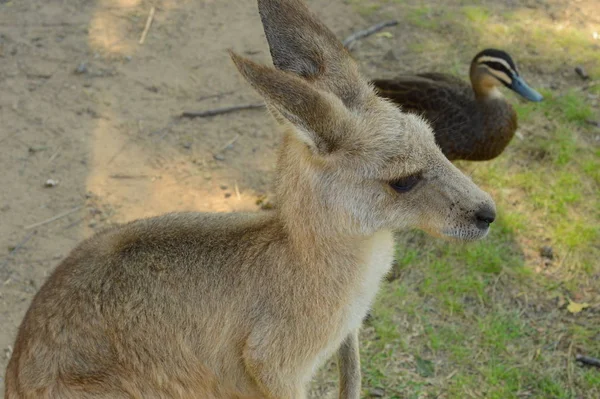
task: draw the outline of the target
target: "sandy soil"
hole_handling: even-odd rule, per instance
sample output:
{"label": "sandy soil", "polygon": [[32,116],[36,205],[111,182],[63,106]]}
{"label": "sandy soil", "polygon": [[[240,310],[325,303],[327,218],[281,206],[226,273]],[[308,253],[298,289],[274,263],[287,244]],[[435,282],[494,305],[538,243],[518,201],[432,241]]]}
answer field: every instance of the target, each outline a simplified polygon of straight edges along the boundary
{"label": "sandy soil", "polygon": [[[259,98],[239,76],[226,53],[229,48],[264,63],[271,62],[254,1],[218,0],[142,2],[138,0],[12,1],[0,0],[0,172],[0,396],[3,391],[4,369],[8,361],[16,331],[34,293],[56,265],[79,241],[106,225],[167,212],[184,210],[227,211],[258,209],[256,198],[269,192],[278,137],[274,122],[260,109],[206,119],[182,120],[175,118],[179,113],[236,104],[261,102]],[[351,31],[362,19],[340,2],[317,0],[310,4],[341,37]],[[154,21],[143,45],[138,44],[152,3],[157,6]],[[69,214],[37,227],[28,227],[65,213]],[[49,178],[58,183],[53,187],[44,187]]]}

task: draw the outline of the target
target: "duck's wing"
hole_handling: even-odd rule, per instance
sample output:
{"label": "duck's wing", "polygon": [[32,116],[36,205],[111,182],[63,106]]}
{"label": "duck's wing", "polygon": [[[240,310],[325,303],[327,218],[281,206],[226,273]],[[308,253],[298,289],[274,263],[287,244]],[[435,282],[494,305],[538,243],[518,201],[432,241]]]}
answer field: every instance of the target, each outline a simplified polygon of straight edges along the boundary
{"label": "duck's wing", "polygon": [[[376,88],[379,95],[390,100],[399,106],[404,111],[419,114],[429,121],[433,128],[437,142],[446,156],[450,159],[462,158],[464,153],[469,153],[473,151],[472,145],[477,141],[477,137],[482,134],[482,122],[480,113],[477,108],[472,90],[468,85],[461,81],[459,85],[450,83],[446,80],[436,80],[422,75],[409,76],[386,80],[376,80],[372,82]],[[434,74],[438,77],[443,74]]]}
{"label": "duck's wing", "polygon": [[390,100],[400,106],[405,110],[412,110],[423,114],[436,113],[444,116],[448,113],[463,112],[469,113],[474,102],[473,93],[469,86],[460,80],[461,85],[451,84],[447,81],[434,80],[428,77],[417,75],[412,75],[408,76],[401,76],[395,79],[377,80],[372,81],[379,95]]}
{"label": "duck's wing", "polygon": [[461,79],[453,75],[446,74],[442,73],[432,72],[426,73],[420,73],[415,75],[433,81],[446,83],[463,89],[466,88],[470,89],[469,85]]}

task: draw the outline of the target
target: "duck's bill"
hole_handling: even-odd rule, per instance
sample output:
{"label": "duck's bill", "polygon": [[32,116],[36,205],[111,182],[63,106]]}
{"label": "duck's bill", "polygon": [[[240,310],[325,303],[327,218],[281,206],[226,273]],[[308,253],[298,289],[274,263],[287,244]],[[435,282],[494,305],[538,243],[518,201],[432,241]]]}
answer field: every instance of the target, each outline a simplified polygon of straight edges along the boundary
{"label": "duck's bill", "polygon": [[538,102],[543,100],[543,96],[535,90],[528,86],[526,82],[521,78],[521,77],[517,76],[512,78],[512,84],[510,87],[512,90],[519,94],[523,97],[530,101]]}

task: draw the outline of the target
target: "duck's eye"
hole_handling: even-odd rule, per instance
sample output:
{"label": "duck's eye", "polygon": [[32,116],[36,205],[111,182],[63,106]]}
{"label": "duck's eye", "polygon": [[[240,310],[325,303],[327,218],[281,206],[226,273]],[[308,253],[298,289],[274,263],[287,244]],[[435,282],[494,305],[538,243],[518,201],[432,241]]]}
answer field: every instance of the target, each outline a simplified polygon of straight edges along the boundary
{"label": "duck's eye", "polygon": [[420,180],[422,180],[422,175],[419,173],[403,177],[397,180],[390,182],[391,187],[396,191],[400,193],[405,193],[409,191],[415,187]]}

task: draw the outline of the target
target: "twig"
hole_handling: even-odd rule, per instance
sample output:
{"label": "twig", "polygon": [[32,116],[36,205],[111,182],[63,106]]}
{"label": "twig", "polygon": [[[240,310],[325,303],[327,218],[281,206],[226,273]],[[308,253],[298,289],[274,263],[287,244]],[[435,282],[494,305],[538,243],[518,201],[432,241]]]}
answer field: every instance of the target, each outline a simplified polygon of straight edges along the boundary
{"label": "twig", "polygon": [[151,177],[148,175],[135,175],[117,174],[112,174],[114,175],[109,175],[110,178],[117,179],[141,179],[147,178]]}
{"label": "twig", "polygon": [[158,140],[162,140],[170,131],[173,127],[177,125],[181,120],[180,118],[172,118],[169,122],[164,128],[151,132],[150,135],[156,135],[160,134]]}
{"label": "twig", "polygon": [[351,44],[356,41],[369,36],[380,31],[381,30],[387,27],[394,26],[398,24],[398,20],[391,20],[389,21],[385,21],[372,26],[364,30],[358,31],[350,35],[345,39],[344,38],[343,44],[346,48],[350,48]]}
{"label": "twig", "polygon": [[575,393],[573,385],[573,381],[572,360],[572,350],[574,342],[573,339],[570,344],[568,349],[567,362],[567,373],[569,388],[570,390],[574,397]]}
{"label": "twig", "polygon": [[32,231],[26,235],[24,239],[15,246],[6,257],[4,261],[0,265],[0,269],[1,269],[8,264],[14,254],[28,242],[32,237],[34,235],[37,233],[37,229]]}
{"label": "twig", "polygon": [[34,79],[49,79],[54,75],[50,74],[26,74],[27,78]]}
{"label": "twig", "polygon": [[586,120],[586,123],[593,126],[598,127],[600,127],[600,121],[590,120]]}
{"label": "twig", "polygon": [[83,217],[79,219],[70,224],[63,228],[63,230],[67,230],[72,228],[79,224],[85,220],[85,217]]}
{"label": "twig", "polygon": [[220,93],[210,95],[202,96],[197,99],[198,102],[213,98],[219,98],[235,93],[235,91],[230,91],[226,92]]}
{"label": "twig", "polygon": [[145,27],[140,38],[139,43],[140,45],[144,43],[145,40],[152,23],[154,16],[155,12],[155,8],[156,7],[152,6],[149,13],[146,23]]}
{"label": "twig", "polygon": [[48,163],[50,163],[57,157],[60,152],[61,148],[59,147],[50,157],[48,161]]}
{"label": "twig", "polygon": [[27,230],[47,224],[57,220],[75,212],[81,209],[82,207],[83,206],[78,206],[76,207],[71,209],[41,222],[36,223],[25,227],[26,231]]}
{"label": "twig", "polygon": [[183,112],[180,117],[190,118],[194,118],[198,117],[201,118],[230,113],[241,110],[263,108],[265,104],[245,104],[241,105],[238,105],[213,109],[197,112]]}
{"label": "twig", "polygon": [[241,196],[237,182],[238,181],[235,181],[234,186],[237,198],[239,199],[237,200],[241,200]]}
{"label": "twig", "polygon": [[579,355],[576,355],[576,361],[578,361],[584,364],[593,366],[598,367],[600,368],[600,359],[577,354]]}
{"label": "twig", "polygon": [[125,149],[129,144],[131,141],[132,140],[127,140],[121,147],[110,159],[106,164],[106,165],[110,165]]}
{"label": "twig", "polygon": [[240,137],[239,133],[238,135],[237,133],[236,135],[233,139],[229,140],[226,144],[222,146],[220,150],[216,152],[218,153],[222,152],[235,143]]}

